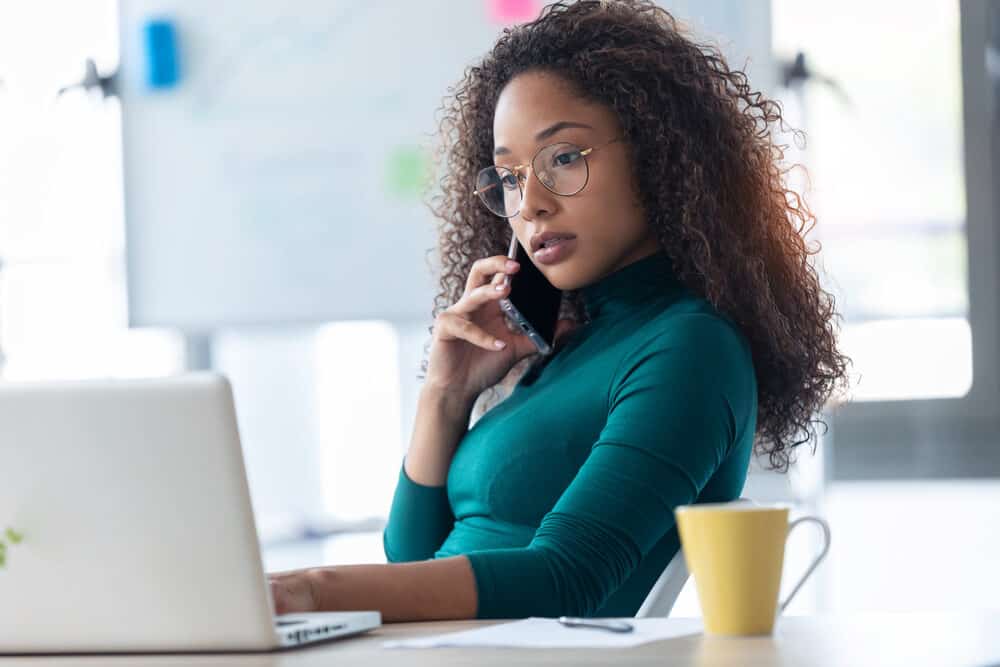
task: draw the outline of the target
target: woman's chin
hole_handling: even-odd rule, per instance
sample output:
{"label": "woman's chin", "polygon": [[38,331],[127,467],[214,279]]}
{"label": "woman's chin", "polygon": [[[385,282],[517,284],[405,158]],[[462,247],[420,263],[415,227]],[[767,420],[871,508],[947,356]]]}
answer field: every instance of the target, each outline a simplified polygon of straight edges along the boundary
{"label": "woman's chin", "polygon": [[574,269],[573,262],[566,262],[558,265],[550,266],[539,265],[538,267],[550,284],[561,291],[569,291],[577,289],[581,286],[584,281],[579,277]]}

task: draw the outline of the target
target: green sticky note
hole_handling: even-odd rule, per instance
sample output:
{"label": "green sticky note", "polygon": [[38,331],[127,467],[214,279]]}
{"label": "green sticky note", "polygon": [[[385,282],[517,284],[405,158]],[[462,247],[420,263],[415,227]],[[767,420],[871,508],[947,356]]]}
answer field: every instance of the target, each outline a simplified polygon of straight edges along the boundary
{"label": "green sticky note", "polygon": [[428,184],[429,177],[428,160],[424,150],[418,147],[410,146],[398,146],[390,152],[386,167],[386,189],[395,196],[402,198],[419,198]]}

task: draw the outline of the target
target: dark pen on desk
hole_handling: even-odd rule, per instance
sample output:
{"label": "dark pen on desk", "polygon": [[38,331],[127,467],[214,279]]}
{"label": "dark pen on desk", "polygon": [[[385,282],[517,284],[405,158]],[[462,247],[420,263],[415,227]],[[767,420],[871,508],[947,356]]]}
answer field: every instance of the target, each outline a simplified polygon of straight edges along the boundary
{"label": "dark pen on desk", "polygon": [[559,623],[567,627],[584,627],[602,629],[608,630],[612,632],[625,633],[634,631],[634,627],[631,623],[622,620],[586,619],[588,618],[570,617],[562,616],[557,619]]}

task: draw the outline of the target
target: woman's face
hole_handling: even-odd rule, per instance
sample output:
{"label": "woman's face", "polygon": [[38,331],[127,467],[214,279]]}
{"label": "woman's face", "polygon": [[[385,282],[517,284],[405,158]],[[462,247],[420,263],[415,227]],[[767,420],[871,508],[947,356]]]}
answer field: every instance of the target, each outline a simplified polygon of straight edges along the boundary
{"label": "woman's face", "polygon": [[[625,143],[621,141],[603,145],[622,134],[615,113],[604,106],[582,101],[573,95],[564,81],[549,73],[528,72],[515,77],[501,92],[494,116],[494,165],[509,167],[528,164],[539,148],[557,142],[570,142],[584,149],[601,146],[585,157],[590,176],[583,190],[571,196],[560,196],[546,189],[532,173],[524,170],[523,199],[519,213],[509,220],[514,232],[536,265],[554,286],[563,290],[579,289],[630,263],[657,251],[659,246],[647,222],[637,197]],[[532,251],[532,237],[547,232],[574,235],[561,249],[561,259],[547,263]]]}

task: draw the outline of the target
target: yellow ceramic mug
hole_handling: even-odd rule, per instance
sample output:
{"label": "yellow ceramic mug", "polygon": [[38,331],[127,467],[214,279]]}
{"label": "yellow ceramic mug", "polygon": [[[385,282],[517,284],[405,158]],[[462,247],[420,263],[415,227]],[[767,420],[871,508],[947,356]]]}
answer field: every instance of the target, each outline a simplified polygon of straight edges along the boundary
{"label": "yellow ceramic mug", "polygon": [[[829,526],[824,520],[813,516],[802,517],[788,524],[789,506],[782,504],[759,504],[741,500],[729,503],[709,503],[679,506],[675,511],[682,548],[687,566],[694,578],[703,614],[706,634],[719,635],[748,635],[771,634],[777,612],[781,613],[826,554],[830,543]],[[824,547],[794,587],[786,600],[778,604],[778,599],[786,539],[793,527],[805,522],[816,522],[824,531]]]}

